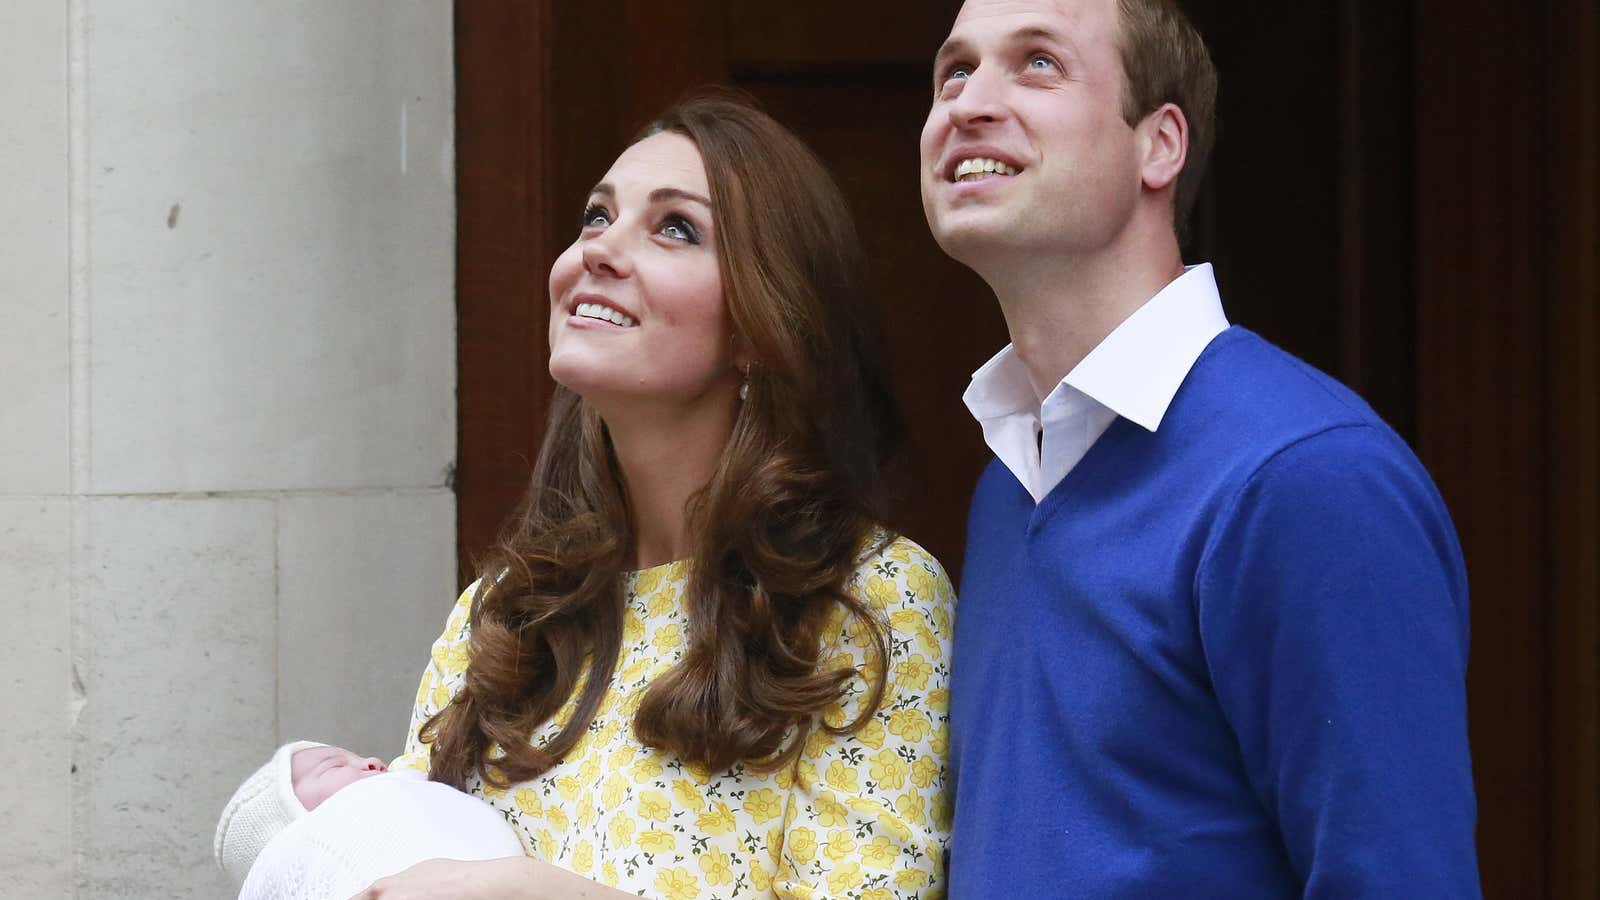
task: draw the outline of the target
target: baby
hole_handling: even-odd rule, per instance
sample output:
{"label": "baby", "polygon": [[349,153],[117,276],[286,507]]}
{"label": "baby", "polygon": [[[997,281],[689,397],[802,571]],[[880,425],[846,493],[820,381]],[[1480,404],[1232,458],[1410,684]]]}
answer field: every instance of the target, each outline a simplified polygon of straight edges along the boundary
{"label": "baby", "polygon": [[429,859],[485,860],[523,854],[514,830],[486,803],[413,772],[388,772],[381,760],[360,757],[342,748],[302,741],[285,745],[235,792],[218,823],[214,844],[215,858],[236,885],[242,883],[240,900],[319,900],[350,897],[377,880]]}

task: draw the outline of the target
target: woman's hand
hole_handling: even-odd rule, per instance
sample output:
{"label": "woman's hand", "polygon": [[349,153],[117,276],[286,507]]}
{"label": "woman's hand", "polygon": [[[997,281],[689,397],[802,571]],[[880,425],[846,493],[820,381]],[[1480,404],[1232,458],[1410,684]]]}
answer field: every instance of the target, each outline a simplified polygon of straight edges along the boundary
{"label": "woman's hand", "polygon": [[531,898],[539,896],[531,891],[537,882],[532,876],[533,860],[520,856],[483,861],[429,860],[413,866],[395,875],[380,879],[350,900],[474,900],[526,896]]}

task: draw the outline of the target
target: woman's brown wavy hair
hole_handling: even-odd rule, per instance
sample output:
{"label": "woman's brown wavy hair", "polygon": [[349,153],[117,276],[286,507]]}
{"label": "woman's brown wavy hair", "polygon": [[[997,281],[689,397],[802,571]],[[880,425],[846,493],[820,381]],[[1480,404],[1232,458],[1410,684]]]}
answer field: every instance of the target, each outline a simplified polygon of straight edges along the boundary
{"label": "woman's brown wavy hair", "polygon": [[[688,510],[694,550],[685,600],[689,620],[685,657],[648,687],[632,723],[638,740],[719,772],[741,761],[755,770],[772,770],[794,761],[813,728],[844,734],[864,725],[882,703],[887,655],[886,624],[843,588],[882,518],[880,468],[898,437],[899,423],[881,365],[875,305],[864,291],[864,256],[847,203],[823,165],[799,139],[741,98],[720,94],[699,96],[674,106],[635,139],[666,131],[690,138],[700,150],[710,187],[721,279],[733,329],[754,352],[748,391],[718,466]],[[631,557],[633,533],[623,480],[603,420],[580,396],[558,387],[529,493],[481,565],[470,617],[470,660],[461,691],[422,731],[432,747],[431,779],[462,788],[472,772],[500,787],[534,778],[560,761],[585,733],[610,685],[622,642],[622,575]],[[821,720],[859,671],[822,665],[824,623],[839,609],[865,628],[878,660],[855,720],[832,726]],[[551,739],[535,745],[530,737],[577,692],[576,711]]]}

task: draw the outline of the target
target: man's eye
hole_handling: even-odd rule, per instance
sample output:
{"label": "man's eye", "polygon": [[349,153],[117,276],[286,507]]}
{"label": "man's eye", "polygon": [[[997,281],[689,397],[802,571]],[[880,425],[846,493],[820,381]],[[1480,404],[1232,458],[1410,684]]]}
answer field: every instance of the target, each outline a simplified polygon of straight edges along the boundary
{"label": "man's eye", "polygon": [[602,207],[592,205],[585,208],[580,217],[580,229],[593,228],[602,228],[611,224],[611,214]]}
{"label": "man's eye", "polygon": [[970,76],[972,72],[971,68],[965,65],[957,65],[948,69],[945,75],[945,81],[966,79]]}
{"label": "man's eye", "polygon": [[1032,71],[1043,71],[1056,68],[1056,64],[1049,56],[1037,55],[1030,58],[1027,65],[1028,69]]}

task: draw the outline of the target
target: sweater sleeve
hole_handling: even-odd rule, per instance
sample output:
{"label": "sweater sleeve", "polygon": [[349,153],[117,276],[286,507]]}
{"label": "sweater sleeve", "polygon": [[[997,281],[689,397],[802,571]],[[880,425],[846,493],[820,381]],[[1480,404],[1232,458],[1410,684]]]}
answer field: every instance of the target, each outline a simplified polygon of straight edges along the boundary
{"label": "sweater sleeve", "polygon": [[[840,737],[814,731],[791,776],[786,772],[783,831],[772,892],[778,898],[928,898],[944,896],[943,858],[949,838],[951,811],[947,794],[949,656],[954,593],[946,574],[932,556],[903,538],[860,567],[849,588],[885,618],[890,630],[890,656],[883,702],[871,720],[857,733]],[[854,692],[823,718],[834,726],[854,718],[876,663],[864,630],[842,622],[830,667],[849,665],[863,669],[867,677],[856,681]]]}
{"label": "sweater sleeve", "polygon": [[441,634],[432,646],[430,656],[421,677],[407,733],[404,752],[391,763],[389,768],[428,772],[431,758],[431,745],[420,741],[419,732],[424,724],[447,705],[462,685],[469,659],[469,620],[472,598],[478,586],[476,581],[465,589],[452,609]]}
{"label": "sweater sleeve", "polygon": [[1327,430],[1287,447],[1262,466],[1242,488],[1210,540],[1195,582],[1201,637],[1218,702],[1238,738],[1244,768],[1263,807],[1278,823],[1291,864],[1304,882],[1306,898],[1479,897],[1474,845],[1475,810],[1466,732],[1465,685],[1468,616],[1465,573],[1449,517],[1426,474],[1396,438],[1364,425]]}

